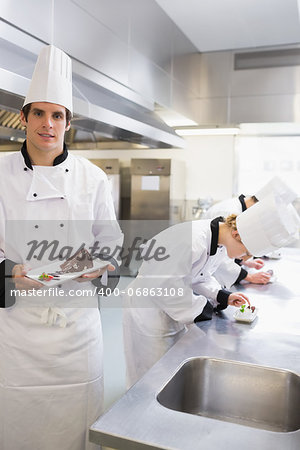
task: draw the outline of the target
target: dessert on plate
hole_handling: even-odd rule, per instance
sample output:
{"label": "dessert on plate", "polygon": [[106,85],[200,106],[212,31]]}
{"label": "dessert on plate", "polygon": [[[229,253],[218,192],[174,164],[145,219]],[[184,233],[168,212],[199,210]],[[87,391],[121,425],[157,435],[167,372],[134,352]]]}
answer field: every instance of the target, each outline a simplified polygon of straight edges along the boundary
{"label": "dessert on plate", "polygon": [[248,306],[248,308],[246,304],[244,305],[242,305],[240,309],[235,312],[234,315],[235,320],[243,322],[252,322],[255,318],[257,314],[257,308],[256,308],[253,306]]}
{"label": "dessert on plate", "polygon": [[77,252],[69,258],[62,264],[60,265],[61,271],[61,273],[65,273],[80,272],[89,269],[93,267],[93,263],[91,254],[84,248],[80,248],[82,249],[77,250]]}

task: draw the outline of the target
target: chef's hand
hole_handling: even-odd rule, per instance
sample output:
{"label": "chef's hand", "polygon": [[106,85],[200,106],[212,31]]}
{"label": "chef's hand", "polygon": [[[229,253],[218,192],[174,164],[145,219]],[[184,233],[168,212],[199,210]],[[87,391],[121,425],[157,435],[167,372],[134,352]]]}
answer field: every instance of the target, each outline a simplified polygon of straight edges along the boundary
{"label": "chef's hand", "polygon": [[235,293],[231,293],[228,298],[228,305],[231,305],[237,307],[241,307],[243,304],[248,303],[251,308],[250,300],[249,302],[249,300],[247,296],[246,297],[243,293],[237,292],[233,292]]}
{"label": "chef's hand", "polygon": [[258,272],[249,274],[245,277],[245,280],[251,283],[258,284],[266,284],[270,281],[271,277],[270,273],[266,272]]}
{"label": "chef's hand", "polygon": [[258,270],[262,268],[264,265],[264,261],[260,259],[253,259],[243,262],[244,265],[250,268],[253,268]]}
{"label": "chef's hand", "polygon": [[92,281],[92,280],[100,277],[106,270],[110,271],[114,271],[115,269],[115,268],[112,264],[108,264],[108,265],[102,268],[92,272],[85,274],[80,277],[76,278],[76,281],[81,282]]}
{"label": "chef's hand", "polygon": [[38,289],[42,287],[43,285],[42,283],[38,282],[27,277],[26,276],[28,269],[25,265],[19,264],[18,264],[13,267],[12,272],[12,279],[15,284],[15,288],[19,290],[23,290],[27,291],[33,289]]}

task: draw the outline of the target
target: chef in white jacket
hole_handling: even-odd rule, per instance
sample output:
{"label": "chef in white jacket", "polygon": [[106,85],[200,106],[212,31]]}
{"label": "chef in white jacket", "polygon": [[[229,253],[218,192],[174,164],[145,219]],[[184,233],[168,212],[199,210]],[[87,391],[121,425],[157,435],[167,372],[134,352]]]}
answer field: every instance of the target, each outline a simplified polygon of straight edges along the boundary
{"label": "chef in white jacket", "polygon": [[40,248],[29,259],[29,242],[58,242],[60,250],[66,253],[77,250],[77,245],[83,244],[92,249],[95,242],[100,249],[104,247],[112,249],[122,243],[122,234],[115,220],[114,209],[106,174],[87,160],[70,154],[64,142],[65,131],[69,129],[72,110],[72,79],[71,60],[65,53],[52,45],[43,48],[38,58],[33,76],[21,114],[21,122],[26,128],[26,139],[20,151],[0,158],[0,293],[1,297],[0,320],[0,450],[89,450],[99,448],[88,441],[89,427],[102,412],[103,400],[102,337],[100,315],[97,306],[97,290],[92,282],[101,287],[105,282],[100,276],[106,277],[106,284],[111,282],[106,269],[111,275],[118,263],[111,257],[105,268],[97,270],[59,286],[62,297],[55,296],[48,290],[40,289],[41,284],[27,277],[28,269],[42,266],[46,258],[39,258]]}
{"label": "chef in white jacket", "polygon": [[[213,309],[220,311],[229,305],[238,306],[250,301],[243,293],[224,290],[214,277],[214,273],[227,255],[231,258],[240,257],[250,252],[258,255],[283,245],[298,235],[299,219],[292,205],[287,206],[278,200],[275,204],[275,197],[268,197],[238,216],[230,215],[224,223],[222,217],[211,220],[200,220],[178,224],[163,231],[154,237],[143,250],[144,259],[136,278],[128,287],[124,298],[123,325],[128,388],[132,385],[185,333],[189,324],[206,319]],[[148,254],[147,248],[152,250],[152,254]],[[277,211],[280,202],[280,213]]]}
{"label": "chef in white jacket", "polygon": [[[271,179],[251,196],[246,196],[242,194],[237,197],[230,198],[216,203],[207,210],[203,217],[205,219],[212,219],[219,216],[226,217],[231,214],[239,214],[252,206],[256,203],[269,195],[273,194],[280,198],[286,203],[290,203],[298,196],[280,177],[276,176]],[[236,259],[236,264],[231,260],[227,258],[223,262],[219,267],[215,275],[221,285],[227,288],[244,280],[250,283],[259,284],[266,284],[270,281],[271,275],[267,272],[262,271],[256,272],[249,272],[248,269],[251,268],[258,270],[264,266],[264,260],[257,258],[252,258],[242,261]]]}

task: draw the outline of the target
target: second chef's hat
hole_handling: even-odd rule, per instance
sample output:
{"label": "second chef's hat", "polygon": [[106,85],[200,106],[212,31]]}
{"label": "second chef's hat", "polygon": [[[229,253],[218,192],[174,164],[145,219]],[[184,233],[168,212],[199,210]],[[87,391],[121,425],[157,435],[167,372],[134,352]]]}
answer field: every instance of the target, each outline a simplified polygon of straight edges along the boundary
{"label": "second chef's hat", "polygon": [[61,50],[51,44],[50,46],[43,47],[38,57],[33,74],[29,89],[23,105],[23,107],[28,104],[34,102],[47,102],[56,104],[66,107],[71,113],[73,112],[72,95],[72,62],[69,56]]}
{"label": "second chef's hat", "polygon": [[244,245],[251,254],[257,256],[261,256],[278,249],[291,243],[299,238],[300,219],[294,207],[290,204],[287,205],[281,198],[273,195],[269,195],[239,215],[236,220],[238,232]]}
{"label": "second chef's hat", "polygon": [[289,203],[293,202],[297,197],[297,193],[290,188],[280,177],[276,176],[269,181],[260,189],[254,194],[257,199],[261,200],[268,196],[268,195],[273,194],[281,198],[284,202]]}

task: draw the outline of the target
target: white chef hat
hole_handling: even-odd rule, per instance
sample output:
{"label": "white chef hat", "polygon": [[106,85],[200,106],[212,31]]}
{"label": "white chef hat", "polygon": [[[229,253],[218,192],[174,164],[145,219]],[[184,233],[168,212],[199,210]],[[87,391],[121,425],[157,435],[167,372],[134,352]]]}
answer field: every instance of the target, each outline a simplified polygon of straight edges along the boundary
{"label": "white chef hat", "polygon": [[257,199],[261,200],[271,194],[278,196],[287,203],[293,202],[297,197],[297,193],[290,188],[279,176],[275,176],[265,185],[254,194]]}
{"label": "white chef hat", "polygon": [[28,92],[24,102],[23,107],[28,104],[34,102],[47,102],[56,104],[66,107],[71,113],[73,112],[72,97],[72,62],[69,56],[61,50],[52,45],[50,45],[42,48],[37,60]]}
{"label": "white chef hat", "polygon": [[239,234],[244,245],[251,254],[257,256],[263,255],[289,244],[298,239],[299,235],[300,219],[295,209],[291,204],[287,205],[280,197],[276,197],[272,194],[264,198],[253,206],[237,216],[236,222]]}

